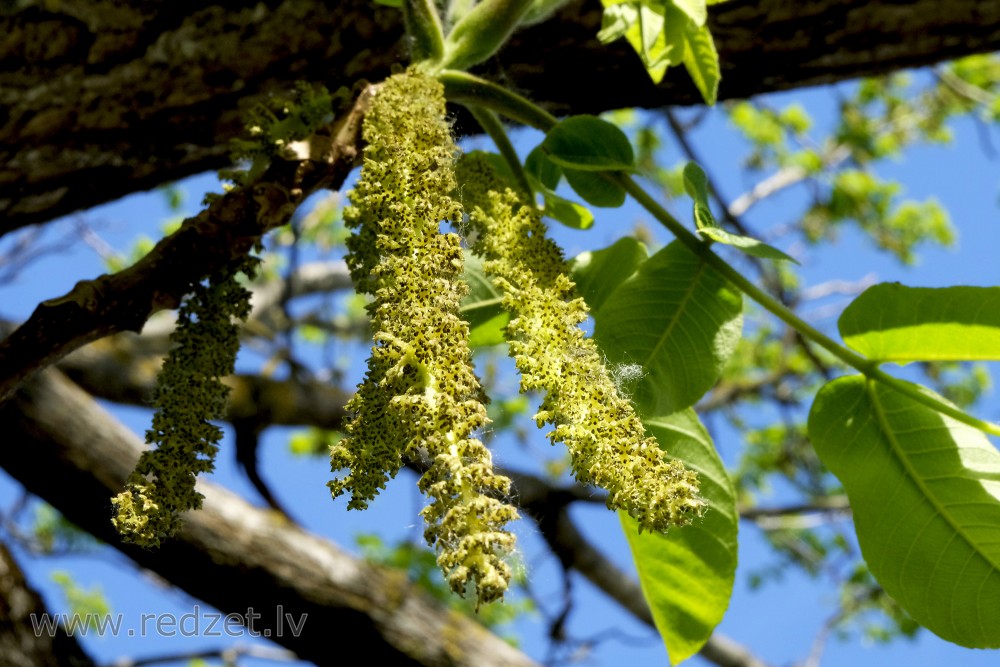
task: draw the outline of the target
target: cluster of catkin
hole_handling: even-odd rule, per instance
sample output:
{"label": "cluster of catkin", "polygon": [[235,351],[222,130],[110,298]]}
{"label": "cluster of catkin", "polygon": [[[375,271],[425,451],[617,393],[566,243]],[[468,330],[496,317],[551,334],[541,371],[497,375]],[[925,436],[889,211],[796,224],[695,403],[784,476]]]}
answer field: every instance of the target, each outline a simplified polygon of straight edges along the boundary
{"label": "cluster of catkin", "polygon": [[457,234],[441,232],[442,223],[457,227],[468,221],[478,238],[473,250],[486,259],[485,270],[503,295],[503,305],[513,316],[506,330],[510,351],[522,376],[521,391],[542,391],[544,399],[535,421],[555,425],[549,437],[568,446],[576,479],[607,489],[609,507],[628,511],[644,529],[661,530],[688,522],[701,511],[696,475],[666,455],[646,433],[627,399],[620,395],[595,346],[578,327],[588,314],[583,300],[576,297],[561,250],[549,240],[535,205],[507,186],[483,159],[458,157],[445,116],[443,91],[436,81],[411,69],[384,82],[363,124],[364,164],[345,219],[356,232],[349,242],[348,263],[358,289],[374,297],[369,307],[375,340],[366,375],[349,407],[354,417],[331,455],[333,471],[347,473],[329,484],[334,497],[350,492],[349,508],[364,508],[407,459],[427,465],[418,487],[431,499],[424,513],[427,541],[438,549],[438,560],[453,590],[461,594],[474,585],[480,603],[503,597],[512,571],[505,560],[515,541],[504,526],[518,515],[506,501],[510,480],[494,473],[490,453],[476,437],[487,423],[483,392],[474,373],[468,342],[468,326],[459,315],[459,303],[467,289],[460,279],[464,258]]}

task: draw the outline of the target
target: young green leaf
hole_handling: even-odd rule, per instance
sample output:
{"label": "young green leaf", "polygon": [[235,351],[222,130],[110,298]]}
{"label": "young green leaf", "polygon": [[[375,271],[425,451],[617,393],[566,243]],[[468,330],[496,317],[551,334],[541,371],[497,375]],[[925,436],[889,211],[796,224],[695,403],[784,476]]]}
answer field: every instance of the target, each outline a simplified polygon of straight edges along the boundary
{"label": "young green leaf", "polygon": [[841,335],[848,346],[874,360],[895,362],[965,360],[1000,360],[1000,287],[981,287],[913,288],[894,283],[884,283],[868,288],[843,311],[838,323]]}
{"label": "young green leaf", "polygon": [[595,325],[594,336],[611,363],[640,364],[647,374],[638,382],[633,399],[644,414],[670,414],[692,405],[714,384],[739,340],[742,324],[742,296],[740,291],[679,242],[675,241],[649,258],[633,276],[620,285],[594,314]]}
{"label": "young green leaf", "polygon": [[691,78],[707,104],[712,105],[716,102],[721,73],[717,51],[707,25],[697,26],[692,22],[685,26],[685,35],[684,64]]}
{"label": "young green leaf", "polygon": [[688,526],[672,529],[667,533],[638,533],[635,520],[619,511],[624,531],[635,560],[642,590],[666,646],[671,665],[675,665],[692,656],[702,647],[723,617],[731,597],[736,570],[738,521],[734,488],[709,435],[692,409],[669,416],[643,419],[646,429],[671,456],[682,461],[686,467],[697,472],[707,509],[703,519]]}
{"label": "young green leaf", "polygon": [[404,23],[411,46],[411,57],[414,62],[425,61],[438,61],[444,54],[444,39],[441,21],[434,0],[406,0],[402,4]]}
{"label": "young green leaf", "polygon": [[704,26],[707,19],[707,6],[705,0],[669,0],[678,8],[698,27]]}
{"label": "young green leaf", "polygon": [[592,313],[599,310],[609,295],[623,282],[630,277],[647,258],[648,254],[645,246],[633,237],[623,237],[608,247],[600,250],[581,253],[571,262],[572,277],[576,285],[578,294],[584,298]]}
{"label": "young green leaf", "polygon": [[[809,434],[819,457],[843,483],[851,504],[860,547],[870,569],[881,585],[915,620],[943,638],[966,647],[1000,648],[1000,538],[1000,454],[980,431],[945,416],[884,385],[855,375],[828,382],[816,396],[808,422]],[[929,389],[918,387],[920,391],[933,396]]]}
{"label": "young green leaf", "polygon": [[562,166],[580,170],[605,171],[630,170],[634,164],[634,155],[632,147],[626,135],[616,125],[595,116],[587,115],[578,115],[569,117],[561,121],[548,132],[541,145],[542,149],[552,161]]}
{"label": "young green leaf", "polygon": [[709,194],[707,176],[700,166],[693,162],[689,162],[685,166],[683,172],[683,181],[685,190],[694,202],[693,212],[696,225],[699,230],[707,228],[715,228],[719,226],[712,213],[709,202]]}
{"label": "young green leaf", "polygon": [[733,247],[749,255],[766,259],[789,261],[798,264],[797,260],[779,249],[747,236],[732,234],[718,227],[705,226],[698,230],[702,235],[716,241]]}
{"label": "young green leaf", "polygon": [[506,42],[531,4],[531,0],[482,0],[458,18],[445,40],[443,66],[450,69],[465,70],[492,57]]}
{"label": "young green leaf", "polygon": [[624,36],[640,58],[653,82],[660,83],[667,68],[683,62],[684,50],[684,25],[690,21],[683,11],[669,2],[660,2],[653,0],[631,0],[624,2],[617,0],[603,0],[605,10],[602,19],[602,28],[597,37],[603,43],[609,43]]}

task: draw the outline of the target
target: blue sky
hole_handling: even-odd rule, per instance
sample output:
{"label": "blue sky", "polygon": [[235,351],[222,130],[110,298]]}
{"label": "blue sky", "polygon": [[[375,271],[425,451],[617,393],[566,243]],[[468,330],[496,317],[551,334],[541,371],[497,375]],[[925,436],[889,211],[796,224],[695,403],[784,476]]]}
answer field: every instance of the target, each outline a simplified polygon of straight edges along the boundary
{"label": "blue sky", "polygon": [[[881,280],[925,286],[1000,284],[996,255],[1000,244],[1000,168],[982,149],[980,133],[969,120],[956,123],[954,145],[911,148],[900,163],[881,163],[875,167],[880,176],[902,180],[908,196],[919,200],[934,196],[948,209],[960,236],[954,249],[923,248],[916,269],[905,269],[855,231],[846,230],[835,245],[806,251],[799,274],[805,287],[834,279],[857,281],[873,273]],[[740,570],[730,610],[719,629],[774,664],[788,664],[806,657],[819,626],[835,611],[835,591],[792,570],[781,581],[751,592],[745,574],[769,561],[769,552],[755,527],[741,524]],[[261,469],[280,499],[310,528],[350,548],[356,535],[378,526],[387,540],[419,536],[419,499],[410,477],[402,474],[366,513],[346,512],[343,503],[331,503],[325,483],[330,477],[327,460],[290,457],[285,444],[289,429],[271,429],[261,445]],[[51,610],[65,610],[65,602],[51,578],[53,570],[71,570],[82,587],[100,586],[115,612],[124,613],[127,624],[144,612],[185,614],[199,602],[159,586],[123,564],[125,560],[110,550],[82,558],[20,559],[31,581],[43,592]],[[573,638],[602,637],[582,664],[640,667],[668,664],[660,640],[577,577],[572,590],[577,597],[568,628]],[[0,318],[25,318],[39,301],[64,293],[77,281],[105,271],[95,251],[77,243],[74,250],[36,262],[14,284],[0,285]],[[887,647],[829,641],[823,665],[996,665],[997,653],[956,648],[925,632],[912,642],[900,640]],[[153,235],[169,213],[159,193],[139,195],[70,218],[47,234],[50,239],[66,233],[74,218],[97,224],[101,238],[117,248],[128,248],[140,233]],[[720,113],[713,113],[693,135],[699,150],[727,196],[733,198],[748,187],[737,165],[742,145]],[[598,210],[596,226],[588,231],[552,230],[569,255],[604,246],[649,218],[631,204],[617,211]],[[549,598],[548,611],[558,610],[561,575],[552,558],[547,556],[533,524],[525,520],[517,529],[526,568],[538,595]],[[574,508],[574,516],[585,533],[621,567],[633,568],[616,516],[596,506]],[[85,647],[102,660],[179,650],[179,639],[86,639]],[[801,195],[791,192],[753,210],[747,218],[757,230],[784,222],[801,209]],[[827,88],[771,95],[768,102],[779,107],[796,100],[823,122],[830,122],[833,103]],[[235,469],[228,436],[213,480],[256,500],[256,493]],[[528,452],[512,442],[498,442],[496,456],[503,464],[524,465],[549,451],[540,431]],[[541,660],[544,656],[546,629],[536,617],[517,624],[524,649]],[[742,443],[740,434],[720,427],[715,443],[727,462],[735,461]],[[188,195],[187,212],[192,213],[205,188],[217,188],[214,176],[208,174],[181,184]],[[113,412],[141,434],[150,415],[142,409],[112,407]],[[19,493],[18,485],[0,474],[0,508],[9,508]],[[980,407],[979,416],[998,421],[1000,410],[994,393]],[[187,648],[220,646],[221,639],[196,638],[184,641]],[[678,200],[670,206],[679,219],[689,220],[688,203]],[[538,136],[518,134],[518,150],[530,150]],[[682,158],[670,147],[663,159],[668,165]],[[832,332],[836,318],[828,317],[816,323]],[[847,304],[846,296],[829,300],[836,308]]]}

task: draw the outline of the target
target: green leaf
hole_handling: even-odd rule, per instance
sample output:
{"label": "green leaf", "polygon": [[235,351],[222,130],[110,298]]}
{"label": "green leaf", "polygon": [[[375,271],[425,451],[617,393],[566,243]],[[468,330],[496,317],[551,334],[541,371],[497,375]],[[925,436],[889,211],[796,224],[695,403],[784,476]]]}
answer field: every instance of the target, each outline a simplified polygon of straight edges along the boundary
{"label": "green leaf", "polygon": [[684,47],[683,26],[690,21],[683,11],[668,2],[652,0],[603,0],[605,10],[602,19],[602,28],[597,37],[605,44],[624,36],[640,58],[653,82],[660,83],[668,66],[678,65],[683,61]]}
{"label": "green leaf", "polygon": [[[820,458],[842,482],[850,500],[860,546],[868,566],[883,588],[918,622],[948,641],[967,647],[1000,649],[1000,492],[1000,455],[981,432],[943,415],[890,388],[858,375],[829,382],[816,396],[809,418],[809,435]],[[934,395],[929,389],[918,387],[923,393]]]}
{"label": "green leaf", "polygon": [[550,160],[540,146],[532,150],[527,157],[525,161],[525,170],[528,174],[536,179],[546,188],[554,191],[558,185],[562,175],[562,168]]}
{"label": "green leaf", "polygon": [[504,342],[503,332],[510,316],[501,308],[502,295],[485,274],[482,267],[482,260],[478,256],[467,253],[462,278],[470,286],[469,294],[461,301],[460,312],[469,323],[470,329],[470,346],[475,347],[496,345]]}
{"label": "green leaf", "polygon": [[633,237],[623,237],[610,246],[601,250],[584,252],[577,256],[572,262],[571,273],[579,294],[583,297],[592,312],[598,311],[612,292],[623,282],[630,277],[647,258],[648,254],[645,246]]}
{"label": "green leaf", "polygon": [[713,39],[706,24],[700,27],[696,26],[691,21],[685,28],[685,35],[684,64],[691,78],[707,104],[714,105],[717,98],[718,86],[721,79],[721,72],[718,58]]}
{"label": "green leaf", "polygon": [[667,533],[638,533],[636,521],[623,512],[618,513],[635,560],[641,586],[657,627],[663,637],[671,663],[675,665],[692,656],[702,647],[723,617],[731,597],[737,562],[738,517],[733,486],[707,432],[691,409],[666,417],[644,420],[647,430],[669,454],[697,472],[707,508],[703,520],[681,528],[673,528]]}
{"label": "green leaf", "polygon": [[547,189],[542,190],[545,205],[543,215],[553,219],[571,228],[584,230],[589,228],[593,225],[594,217],[591,211],[582,205],[562,197]]}
{"label": "green leaf", "polygon": [[674,5],[684,12],[684,13],[696,26],[700,27],[705,25],[707,18],[707,8],[705,0],[670,0]]}
{"label": "green leaf", "polygon": [[632,147],[626,135],[615,125],[592,115],[577,115],[562,120],[548,132],[541,146],[550,159],[561,166],[582,170],[603,171],[630,170],[634,163],[634,155]]}
{"label": "green leaf", "polygon": [[637,384],[633,399],[644,414],[670,414],[692,405],[714,384],[739,340],[742,324],[742,293],[676,240],[655,254],[640,266],[638,271],[615,290],[594,315],[595,325],[594,336],[611,363],[640,364],[647,373]]}
{"label": "green leaf", "polygon": [[608,208],[615,208],[621,206],[626,201],[626,192],[621,186],[607,179],[601,174],[596,172],[565,168],[563,172],[569,185],[582,199],[593,206]]}
{"label": "green leaf", "polygon": [[913,288],[894,283],[884,283],[868,288],[845,309],[838,322],[841,335],[848,346],[871,359],[904,363],[914,361],[977,360],[1000,360],[1000,287]]}
{"label": "green leaf", "polygon": [[779,249],[747,236],[732,234],[718,227],[703,227],[698,230],[702,235],[713,240],[733,247],[749,255],[767,259],[789,261],[798,264],[797,260]]}
{"label": "green leaf", "polygon": [[711,212],[709,201],[709,194],[707,176],[700,166],[693,162],[688,162],[685,166],[683,172],[683,181],[685,190],[694,203],[694,219],[698,229],[715,228],[719,226]]}

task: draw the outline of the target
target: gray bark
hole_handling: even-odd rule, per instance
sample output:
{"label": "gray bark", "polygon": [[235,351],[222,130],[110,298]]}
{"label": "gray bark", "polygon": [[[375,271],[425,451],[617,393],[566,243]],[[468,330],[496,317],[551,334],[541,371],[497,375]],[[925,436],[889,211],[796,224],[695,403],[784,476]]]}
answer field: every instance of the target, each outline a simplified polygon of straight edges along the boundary
{"label": "gray bark", "polygon": [[[263,96],[299,80],[322,82],[333,89],[365,79],[378,80],[406,56],[398,13],[368,0],[290,0],[244,4],[169,2],[120,3],[107,0],[78,0],[73,2],[32,4],[5,16],[0,4],[0,222],[0,234],[227,164],[226,142],[241,131],[241,112]],[[943,59],[1000,49],[1000,0],[736,0],[712,7],[711,23],[725,74],[719,96],[724,99],[813,85],[933,63]],[[601,18],[598,0],[573,0],[553,20],[523,31],[482,71],[560,112],[591,113],[620,107],[698,103],[697,94],[683,71],[672,71],[660,86],[652,86],[635,55],[623,42],[603,47],[594,38]]]}
{"label": "gray bark", "polygon": [[[139,439],[54,369],[37,376],[0,410],[0,431],[5,434],[0,454],[0,466],[82,528],[122,551],[137,563],[225,613],[245,614],[250,607],[262,615],[253,629],[316,664],[333,664],[346,646],[361,647],[367,664],[490,667],[530,666],[536,663],[472,620],[441,605],[408,582],[404,574],[360,561],[328,542],[293,525],[276,512],[255,508],[227,490],[201,481],[198,488],[205,496],[203,509],[186,514],[184,526],[175,539],[152,551],[122,544],[110,522],[110,497],[121,489],[142,449]],[[280,633],[275,611],[279,605],[296,621],[308,614],[303,633],[294,637],[287,624]]]}

